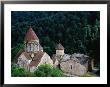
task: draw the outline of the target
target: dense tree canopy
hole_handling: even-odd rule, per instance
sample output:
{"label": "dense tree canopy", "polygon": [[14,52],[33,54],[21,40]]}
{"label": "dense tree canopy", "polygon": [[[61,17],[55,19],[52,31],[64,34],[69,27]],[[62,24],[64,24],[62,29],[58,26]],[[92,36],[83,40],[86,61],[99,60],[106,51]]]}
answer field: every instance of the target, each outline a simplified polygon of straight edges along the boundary
{"label": "dense tree canopy", "polygon": [[35,11],[24,11],[26,12],[20,11],[13,11],[11,12],[12,26],[12,31],[11,33],[12,37],[11,41],[12,40],[11,44],[12,44],[12,53],[13,59],[15,55],[15,53],[19,50],[17,50],[19,47],[18,43],[22,45],[24,43],[24,39],[26,32],[29,28],[30,24],[36,33],[40,40],[40,42],[44,49],[50,56],[54,53],[55,53],[55,46],[59,41],[59,39],[61,43],[65,48],[65,53],[71,54],[74,53],[83,53],[89,55],[90,57],[95,59],[97,63],[99,63],[100,55],[100,12],[96,11]]}

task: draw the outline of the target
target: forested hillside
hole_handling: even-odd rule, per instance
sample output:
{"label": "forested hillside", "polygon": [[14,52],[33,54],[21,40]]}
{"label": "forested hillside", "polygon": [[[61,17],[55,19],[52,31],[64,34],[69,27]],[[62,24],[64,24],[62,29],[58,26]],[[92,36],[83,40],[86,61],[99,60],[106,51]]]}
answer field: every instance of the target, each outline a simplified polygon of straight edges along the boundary
{"label": "forested hillside", "polygon": [[43,47],[44,49],[50,56],[55,53],[55,46],[59,41],[59,39],[61,43],[65,48],[65,53],[71,54],[76,53],[83,53],[89,55],[90,57],[95,59],[97,64],[99,64],[100,58],[100,12],[93,11],[87,12],[89,11],[41,11],[35,11],[37,12],[28,11],[22,12],[24,11],[12,11],[11,14],[11,22],[12,28],[11,32],[12,38],[11,37],[12,53],[12,59],[14,59],[16,55],[16,54],[19,50],[19,49],[23,48],[24,38],[26,33],[29,28],[29,26],[32,26],[33,29],[36,33],[40,41],[40,43]]}

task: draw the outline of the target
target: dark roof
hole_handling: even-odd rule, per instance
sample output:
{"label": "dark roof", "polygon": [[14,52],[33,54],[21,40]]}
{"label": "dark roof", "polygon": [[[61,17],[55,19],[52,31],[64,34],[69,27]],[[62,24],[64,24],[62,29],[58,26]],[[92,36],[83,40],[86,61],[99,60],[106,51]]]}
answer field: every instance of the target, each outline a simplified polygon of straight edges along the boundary
{"label": "dark roof", "polygon": [[36,66],[41,62],[39,61],[34,60],[32,61],[31,61],[29,65],[30,67],[35,66]]}
{"label": "dark roof", "polygon": [[25,57],[30,60],[31,58],[31,57],[30,53],[25,52],[21,53],[24,54]]}
{"label": "dark roof", "polygon": [[16,57],[17,59],[25,50],[24,49],[20,49],[17,54]]}
{"label": "dark roof", "polygon": [[[38,52],[34,54],[34,57],[32,61],[31,61],[29,65],[30,67],[35,66],[36,66],[40,63],[42,56],[43,58],[44,52],[40,51],[38,51]],[[16,57],[18,57],[22,54],[23,55],[28,59],[30,59],[28,60],[32,59],[31,57],[31,53],[29,53],[25,52],[23,49],[19,51]]]}
{"label": "dark roof", "polygon": [[44,54],[44,52],[40,51],[38,51],[35,55],[33,59],[33,60],[37,60],[41,59]]}
{"label": "dark roof", "polygon": [[22,53],[27,59],[31,59],[30,53],[25,52],[25,51],[26,50],[23,49],[19,50],[19,51],[16,56],[17,59]]}
{"label": "dark roof", "polygon": [[31,27],[30,27],[25,36],[25,41],[38,40],[39,40],[37,36]]}
{"label": "dark roof", "polygon": [[43,58],[44,52],[40,51],[39,51],[35,54],[35,55],[33,59],[30,63],[29,65],[30,67],[35,66],[36,66],[40,63],[42,56]]}
{"label": "dark roof", "polygon": [[59,43],[58,45],[57,43],[56,50],[64,50],[64,47]]}

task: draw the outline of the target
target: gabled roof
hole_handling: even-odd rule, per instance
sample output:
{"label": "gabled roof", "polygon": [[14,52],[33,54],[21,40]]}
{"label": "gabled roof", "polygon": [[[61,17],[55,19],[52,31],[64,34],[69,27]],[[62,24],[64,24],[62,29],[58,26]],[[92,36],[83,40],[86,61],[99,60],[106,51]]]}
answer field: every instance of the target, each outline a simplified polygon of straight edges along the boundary
{"label": "gabled roof", "polygon": [[20,49],[17,54],[16,57],[17,59],[25,50],[24,49]]}
{"label": "gabled roof", "polygon": [[25,41],[38,40],[39,40],[37,36],[33,30],[32,27],[30,27],[25,36]]}
{"label": "gabled roof", "polygon": [[[38,52],[34,54],[34,57],[32,61],[30,62],[29,66],[31,67],[32,66],[36,66],[40,63],[41,59],[43,56],[45,52],[39,51]],[[22,49],[17,53],[16,57],[17,59],[20,55],[24,55],[28,60],[32,59],[31,57],[31,53],[28,53],[24,51],[26,50]]]}
{"label": "gabled roof", "polygon": [[34,60],[39,60],[43,57],[44,53],[45,52],[39,51],[35,54],[35,55],[33,59]]}
{"label": "gabled roof", "polygon": [[64,50],[64,47],[59,43],[58,45],[57,43],[56,50]]}
{"label": "gabled roof", "polygon": [[23,55],[28,59],[30,60],[31,58],[30,53],[25,52],[25,51],[26,50],[23,49],[19,50],[19,51],[16,56],[17,59],[20,55]]}
{"label": "gabled roof", "polygon": [[40,51],[39,51],[35,54],[35,55],[33,59],[30,63],[29,65],[30,67],[35,66],[36,66],[40,63],[42,56],[43,58],[44,52]]}
{"label": "gabled roof", "polygon": [[[40,63],[41,59],[43,56],[45,52],[39,51],[38,52],[33,55],[35,55],[33,59],[30,63],[29,65],[30,67],[35,66],[36,66]],[[19,57],[20,55],[24,55],[26,58],[30,60],[31,58],[32,60],[31,56],[31,53],[28,53],[22,50],[21,50],[17,53],[19,54],[15,57]]]}
{"label": "gabled roof", "polygon": [[36,66],[41,62],[39,61],[34,60],[32,61],[31,61],[29,65],[31,67]]}
{"label": "gabled roof", "polygon": [[30,54],[26,52],[21,53],[28,59],[30,60],[31,58]]}

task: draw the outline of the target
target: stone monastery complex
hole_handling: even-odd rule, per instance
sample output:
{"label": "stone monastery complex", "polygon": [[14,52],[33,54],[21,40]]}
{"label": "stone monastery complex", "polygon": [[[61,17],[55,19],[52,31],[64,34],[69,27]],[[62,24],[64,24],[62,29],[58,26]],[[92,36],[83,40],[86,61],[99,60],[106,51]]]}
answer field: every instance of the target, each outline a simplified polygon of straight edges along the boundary
{"label": "stone monastery complex", "polygon": [[17,58],[17,65],[20,67],[22,67],[31,72],[34,72],[37,68],[39,66],[43,64],[50,64],[51,66],[60,68],[64,73],[66,73],[74,75],[81,75],[85,74],[88,70],[88,65],[89,57],[83,54],[75,53],[71,55],[67,54],[64,53],[64,47],[60,44],[62,43],[57,44],[56,49],[55,47],[56,51],[56,54],[52,54],[54,55],[51,57],[45,52],[43,51],[43,47],[41,45],[39,41],[39,39],[33,30],[32,27],[30,27],[25,36],[24,45],[25,43],[25,48],[20,50],[17,54],[16,56]]}

